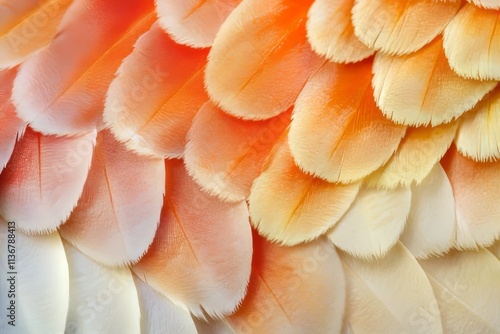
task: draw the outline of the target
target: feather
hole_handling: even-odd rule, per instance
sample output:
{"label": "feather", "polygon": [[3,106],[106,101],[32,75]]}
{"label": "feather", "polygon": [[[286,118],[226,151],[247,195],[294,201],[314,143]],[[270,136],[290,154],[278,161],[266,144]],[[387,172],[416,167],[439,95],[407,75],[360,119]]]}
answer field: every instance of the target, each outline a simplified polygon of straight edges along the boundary
{"label": "feather", "polygon": [[442,258],[436,258],[420,261],[420,265],[425,270],[434,290],[438,305],[433,305],[436,310],[439,308],[442,317],[443,329],[444,333],[497,333],[500,326],[500,302],[500,284],[500,262],[488,251],[481,249],[476,252],[459,252],[455,251]]}
{"label": "feather", "polygon": [[94,333],[140,333],[140,308],[136,289],[131,272],[128,268],[111,268],[100,265],[84,255],[65,241],[64,246],[68,261],[70,277],[70,304],[65,333],[75,334]]}
{"label": "feather", "polygon": [[466,0],[471,3],[472,3],[477,6],[486,8],[495,9],[500,9],[500,1],[498,0]]}
{"label": "feather", "polygon": [[291,107],[308,78],[320,64],[321,60],[309,47],[306,37],[305,25],[307,12],[312,0],[248,0],[242,2],[232,13],[222,26],[210,51],[205,80],[207,90],[212,100],[229,114],[246,119],[266,119],[276,116]]}
{"label": "feather", "polygon": [[362,258],[383,257],[397,242],[406,222],[410,210],[411,200],[411,190],[403,187],[392,190],[375,190],[362,187],[353,204],[342,218],[329,234],[328,236],[337,247],[354,256]]}
{"label": "feather", "polygon": [[415,52],[434,39],[446,26],[460,8],[460,1],[454,0],[442,0],[438,1],[418,0],[395,1],[387,0],[356,0],[352,12],[352,19],[356,36],[369,47],[384,53],[401,55]]}
{"label": "feather", "polygon": [[412,195],[411,206],[408,219],[403,233],[400,239],[413,255],[417,258],[425,258],[435,255],[445,254],[454,244],[456,233],[456,225],[454,200],[452,188],[449,180],[441,165],[437,163],[426,178],[418,185],[412,185],[411,189]]}
{"label": "feather", "polygon": [[187,174],[182,162],[178,160],[166,160],[167,177],[166,194],[159,228],[154,241],[148,252],[133,269],[137,276],[174,302],[184,304],[194,316],[201,317],[207,316],[219,317],[233,311],[244,296],[250,275],[252,248],[252,239],[246,202],[226,203],[204,193]]}
{"label": "feather", "polygon": [[500,86],[497,86],[494,90],[481,101],[478,104],[475,108],[467,113],[461,118],[461,122],[455,139],[455,143],[459,152],[463,155],[477,161],[492,161],[500,158]]}
{"label": "feather", "polygon": [[204,89],[203,73],[208,51],[204,50],[195,50],[177,44],[171,40],[159,26],[155,24],[149,31],[139,38],[131,55],[126,58],[120,67],[108,91],[104,113],[104,120],[119,140],[126,143],[127,147],[139,153],[159,157],[179,157],[183,154],[186,141],[186,136],[194,116],[203,104],[209,99]]}
{"label": "feather", "polygon": [[259,176],[265,159],[270,153],[274,145],[289,124],[291,112],[286,112],[268,120],[260,121],[247,121],[235,118],[226,114],[209,101],[201,109],[195,118],[188,136],[189,141],[186,147],[185,162],[189,173],[203,189],[224,200],[237,201],[245,200],[250,195],[250,189],[255,178]]}
{"label": "feather", "polygon": [[152,0],[141,1],[137,0],[128,1],[114,0],[76,0],[69,8],[58,29],[58,33],[50,45],[28,60],[21,66],[13,88],[13,100],[20,118],[30,123],[32,128],[45,134],[70,135],[81,134],[101,125],[105,94],[123,58],[132,51],[132,46],[140,35],[148,29],[155,19]]}
{"label": "feather", "polygon": [[73,244],[81,251],[98,262],[110,265],[118,265],[126,263],[136,262],[146,251],[153,240],[159,221],[163,200],[165,177],[165,168],[163,159],[152,159],[138,156],[128,150],[121,144],[115,141],[110,131],[104,130],[99,133],[88,177],[77,206],[66,223],[60,227],[60,232],[64,238]]}
{"label": "feather", "polygon": [[354,28],[351,21],[351,10],[354,4],[354,0],[315,0],[308,13],[307,30],[307,37],[314,51],[334,62],[343,63],[357,62],[366,58],[372,55],[374,51],[363,44],[354,34]]}
{"label": "feather", "polygon": [[197,332],[194,321],[186,310],[176,305],[152,289],[149,285],[138,278],[134,274],[134,280],[137,290],[141,313],[141,333],[168,333],[191,334],[196,334]]}
{"label": "feather", "polygon": [[330,183],[310,175],[305,174],[294,164],[286,139],[279,142],[270,158],[266,163],[262,174],[254,181],[248,201],[251,220],[254,228],[258,230],[259,234],[272,241],[276,241],[286,245],[293,245],[314,239],[323,234],[332,226],[336,224],[352,203],[358,192],[360,183],[354,183],[345,185]]}
{"label": "feather", "polygon": [[55,35],[58,26],[67,8],[71,4],[72,0],[20,0],[14,1],[4,0],[0,2],[0,69],[11,68],[19,64],[36,52],[50,43]]}
{"label": "feather", "polygon": [[375,105],[371,88],[371,59],[360,63],[345,65],[326,63],[307,83],[296,102],[289,137],[291,151],[297,164],[307,172],[331,182],[349,183],[360,179],[377,169],[387,161],[397,148],[405,132],[405,127],[396,125],[385,118]]}
{"label": "feather", "polygon": [[169,33],[177,43],[188,45],[194,47],[207,47],[211,46],[220,27],[236,6],[238,6],[241,0],[217,0],[213,1],[199,0],[175,1],[177,0],[156,0],[156,5],[160,23],[163,29]]}
{"label": "feather", "polygon": [[235,333],[309,333],[313,328],[315,333],[338,333],[341,328],[345,302],[345,281],[341,263],[333,245],[322,238],[306,244],[298,245],[294,247],[281,247],[265,240],[255,235],[253,269],[247,296],[236,313],[228,318],[229,324]]}
{"label": "feather", "polygon": [[446,28],[444,32],[444,40],[443,44],[445,53],[451,67],[456,73],[463,77],[468,78],[491,80],[500,80],[500,29],[497,28],[497,23],[500,18],[500,12],[492,10],[482,9],[470,4],[466,4],[454,18]]}
{"label": "feather", "polygon": [[496,194],[497,194],[500,187],[500,162],[475,162],[459,154],[459,153],[453,144],[452,147],[444,157],[441,163],[446,172],[451,183],[455,200],[457,227],[456,247],[460,249],[477,249],[478,246],[490,246],[500,235],[500,208]]}
{"label": "feather", "polygon": [[498,240],[494,245],[489,248],[489,251],[493,254],[500,260],[500,243]]}
{"label": "feather", "polygon": [[234,334],[234,332],[224,320],[220,320],[208,319],[208,320],[193,318],[196,325],[196,328],[199,334]]}
{"label": "feather", "polygon": [[[13,222],[8,223],[0,217],[0,245],[1,249],[0,270],[1,277],[0,284],[1,293],[0,305],[2,312],[2,319],[0,323],[0,333],[23,333],[27,334],[46,333],[64,333],[69,300],[69,286],[68,267],[64,250],[60,237],[56,232],[42,236],[28,236],[17,229],[17,224]],[[11,320],[13,325],[8,325]]]}
{"label": "feather", "polygon": [[456,74],[449,66],[442,47],[442,40],[439,36],[431,43],[414,54],[402,57],[389,56],[378,53],[375,59],[373,69],[374,73],[373,82],[375,100],[378,106],[386,116],[395,122],[407,125],[418,126],[431,124],[433,126],[449,122],[458,117],[471,108],[485,95],[495,87],[496,81],[480,81],[462,78]]}
{"label": "feather", "polygon": [[96,132],[94,131],[81,136],[69,138],[64,137],[44,136],[27,127],[23,138],[17,144],[14,152],[8,164],[0,176],[0,215],[7,220],[16,222],[21,230],[32,232],[42,232],[53,231],[62,223],[66,221],[69,215],[77,203],[84,186],[92,158],[92,151],[95,144]]}
{"label": "feather", "polygon": [[0,172],[3,170],[10,158],[13,152],[16,141],[24,131],[25,126],[24,122],[17,117],[14,107],[10,100],[13,82],[17,72],[17,68],[9,70],[0,71],[0,123],[2,126],[0,130]]}
{"label": "feather", "polygon": [[376,261],[368,261],[357,259],[346,254],[340,253],[346,276],[347,288],[347,295],[345,319],[345,333],[436,333],[442,333],[440,312],[430,284],[424,272],[411,254],[401,243],[397,243],[385,257]]}
{"label": "feather", "polygon": [[399,186],[409,187],[413,183],[419,184],[431,171],[435,164],[439,162],[446,152],[452,143],[457,129],[457,122],[453,122],[448,124],[443,124],[433,127],[409,127],[397,150],[387,163],[376,171],[368,176],[364,181],[369,187],[381,189],[393,189]]}

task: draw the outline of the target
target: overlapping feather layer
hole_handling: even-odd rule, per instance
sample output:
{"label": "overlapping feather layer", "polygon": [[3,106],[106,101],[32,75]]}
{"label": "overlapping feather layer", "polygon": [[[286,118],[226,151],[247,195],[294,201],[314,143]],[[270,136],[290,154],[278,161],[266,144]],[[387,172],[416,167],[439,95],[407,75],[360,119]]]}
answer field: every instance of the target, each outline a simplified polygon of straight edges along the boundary
{"label": "overlapping feather layer", "polygon": [[[500,0],[413,0],[246,0],[242,1],[106,0],[0,0],[0,241],[2,273],[6,272],[7,221],[17,223],[19,328],[24,333],[500,333],[500,160]],[[2,318],[0,332],[11,330]]]}

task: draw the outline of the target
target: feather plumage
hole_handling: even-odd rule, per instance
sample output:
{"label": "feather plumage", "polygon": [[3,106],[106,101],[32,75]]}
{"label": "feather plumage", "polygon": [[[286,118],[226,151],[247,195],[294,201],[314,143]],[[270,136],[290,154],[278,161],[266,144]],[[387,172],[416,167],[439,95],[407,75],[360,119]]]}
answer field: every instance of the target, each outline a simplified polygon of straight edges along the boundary
{"label": "feather plumage", "polygon": [[207,47],[211,46],[220,27],[227,17],[242,0],[214,0],[216,1],[196,0],[181,1],[173,0],[156,0],[157,9],[160,23],[163,28],[170,34],[176,42],[194,47]]}
{"label": "feather plumage", "polygon": [[92,333],[140,333],[140,311],[137,291],[129,268],[111,268],[98,264],[67,243],[63,243],[68,261],[70,277],[69,283],[70,301],[65,333],[77,334]]}
{"label": "feather plumage", "polygon": [[403,233],[400,239],[415,257],[420,258],[427,258],[433,255],[441,255],[447,253],[454,245],[456,234],[455,206],[452,188],[449,180],[441,165],[437,163],[430,172],[419,185],[412,185],[411,189],[412,193],[412,197],[411,206],[407,222]]}
{"label": "feather plumage", "polygon": [[10,101],[12,88],[14,79],[17,73],[17,68],[15,69],[0,71],[0,123],[2,128],[0,130],[0,172],[4,169],[11,156],[16,142],[23,132],[25,125],[23,121],[17,117],[14,107]]}
{"label": "feather plumage", "polygon": [[253,225],[259,233],[268,239],[288,245],[292,245],[317,238],[331,227],[336,224],[352,203],[358,192],[360,186],[359,182],[345,185],[330,183],[318,178],[305,174],[295,165],[285,138],[278,143],[269,159],[265,164],[263,173],[254,181],[248,201],[251,219]]}
{"label": "feather plumage", "polygon": [[151,29],[139,38],[132,53],[124,60],[108,90],[104,115],[104,120],[118,139],[126,144],[128,148],[142,154],[153,156],[174,158],[182,156],[186,142],[186,136],[194,116],[201,106],[209,99],[204,89],[203,76],[204,68],[208,51],[202,50],[195,50],[176,44],[156,23]]}
{"label": "feather plumage", "polygon": [[451,183],[455,200],[457,227],[456,247],[463,249],[477,249],[478,246],[490,246],[500,235],[500,206],[497,205],[497,191],[500,187],[500,162],[476,162],[465,157],[459,153],[453,144],[451,148],[441,162],[446,172]]}
{"label": "feather plumage", "polygon": [[164,192],[165,168],[163,159],[153,159],[139,156],[126,149],[123,144],[115,141],[111,133],[106,130],[99,133],[89,173],[78,204],[66,223],[60,227],[60,232],[65,239],[69,241],[81,251],[96,261],[109,265],[118,265],[126,263],[136,262],[146,251],[152,242],[159,222],[161,209],[163,203],[162,199]]}
{"label": "feather plumage", "polygon": [[332,61],[340,63],[347,63],[360,61],[372,55],[375,51],[369,48],[365,45],[355,36],[351,18],[351,11],[354,4],[354,0],[315,0],[308,13],[307,30],[307,37],[314,51]]}
{"label": "feather plumage", "polygon": [[377,169],[388,160],[397,148],[405,132],[406,127],[396,125],[385,118],[375,104],[371,87],[371,59],[356,64],[342,65],[331,63],[325,64],[307,83],[296,102],[289,134],[290,149],[298,165],[307,172],[332,182],[352,182],[360,179]]}
{"label": "feather plumage", "polygon": [[32,232],[40,232],[53,231],[66,220],[77,203],[84,186],[92,158],[92,154],[95,143],[96,135],[95,131],[80,136],[69,138],[64,137],[46,136],[27,128],[22,139],[17,143],[14,153],[6,167],[0,175],[0,215],[10,221],[15,221],[22,230]]}
{"label": "feather plumage", "polygon": [[401,1],[381,0],[356,0],[352,12],[352,19],[356,36],[369,47],[384,53],[401,55],[414,52],[433,40],[446,26],[453,17],[460,7],[460,1],[452,0],[429,1],[425,0],[405,0]]}
{"label": "feather plumage", "polygon": [[431,286],[424,272],[412,255],[401,243],[397,243],[385,257],[376,261],[369,261],[358,259],[342,253],[340,255],[346,276],[347,282],[347,294],[345,324],[346,333],[414,333],[418,331],[429,333],[442,333],[440,312]]}
{"label": "feather plumage", "polygon": [[235,201],[240,201],[245,199],[249,196],[251,187],[255,178],[261,174],[262,166],[266,158],[270,153],[276,142],[283,133],[290,122],[290,112],[283,113],[268,120],[260,121],[247,121],[235,118],[226,114],[209,101],[200,110],[194,120],[188,135],[188,142],[184,159],[189,173],[202,188],[224,200]]}
{"label": "feather plumage", "polygon": [[410,209],[411,199],[411,192],[409,188],[402,187],[392,190],[375,190],[362,187],[354,202],[349,209],[332,230],[328,236],[337,247],[354,256],[363,258],[384,257],[389,250],[396,244],[405,226]]}
{"label": "feather plumage", "polygon": [[444,32],[444,40],[443,44],[445,53],[451,67],[456,73],[464,77],[468,78],[492,80],[500,80],[500,31],[497,27],[500,14],[498,10],[492,10],[482,9],[470,4],[466,4],[454,18],[446,28]]}
{"label": "feather plumage", "polygon": [[435,310],[439,309],[442,319],[444,333],[497,333],[500,326],[500,320],[498,316],[500,312],[500,284],[500,261],[488,251],[481,249],[475,252],[468,251],[460,252],[455,251],[443,258],[436,258],[420,261],[420,264],[425,271],[433,288],[438,303],[432,305]]}
{"label": "feather plumage", "polygon": [[270,0],[249,0],[243,2],[235,9],[222,26],[210,51],[205,80],[208,93],[214,102],[230,114],[247,119],[267,119],[275,116],[291,107],[306,81],[322,61],[310,48],[306,38],[305,23],[308,9],[313,0],[300,1]]}
{"label": "feather plumage", "polygon": [[439,162],[446,152],[452,143],[457,129],[457,122],[452,122],[448,124],[443,124],[433,127],[429,126],[425,127],[409,127],[396,152],[392,156],[386,164],[367,177],[364,181],[369,187],[384,189],[393,189],[399,186],[409,187],[413,183],[419,184],[431,171],[435,164]]}
{"label": "feather plumage", "polygon": [[[75,0],[68,10],[58,29],[57,35],[49,46],[22,64],[15,82],[13,92],[13,100],[19,117],[25,121],[30,122],[30,126],[36,130],[45,134],[70,135],[81,134],[101,125],[105,94],[123,58],[130,53],[137,38],[149,28],[155,19],[152,0],[141,1],[135,0],[125,2],[118,0]],[[90,27],[90,30],[82,30],[82,27]]]}
{"label": "feather plumage", "polygon": [[[24,333],[28,334],[43,333],[64,333],[69,302],[69,286],[68,265],[61,239],[57,232],[41,236],[29,236],[16,229],[17,227],[0,218],[0,246],[2,250],[0,262],[0,272],[2,276],[0,283],[0,288],[2,292],[0,303],[3,313],[3,318],[0,322],[0,332],[5,333]],[[10,300],[15,301],[13,314],[8,307],[12,308]],[[8,259],[8,255],[13,255],[15,260]],[[14,327],[7,323],[13,320]],[[14,314],[12,318],[5,316]]]}
{"label": "feather plumage", "polygon": [[247,207],[244,202],[226,203],[217,198],[205,194],[189,176],[180,160],[166,160],[167,183],[160,225],[154,241],[148,252],[133,269],[137,276],[148,283],[152,287],[173,301],[183,303],[194,316],[202,317],[206,314],[219,317],[228,314],[234,310],[244,296],[250,274],[252,250],[252,239]]}
{"label": "feather plumage", "polygon": [[492,161],[500,158],[500,86],[498,86],[481,101],[478,104],[475,108],[467,113],[462,117],[455,141],[456,146],[459,152],[469,158],[479,161]]}
{"label": "feather plumage", "polygon": [[334,247],[326,239],[321,238],[310,243],[291,247],[283,247],[270,243],[255,234],[253,269],[247,296],[234,315],[228,318],[229,325],[235,333],[303,333],[308,332],[312,329],[319,333],[336,333],[340,331],[345,303],[345,281],[341,263]]}
{"label": "feather plumage", "polygon": [[417,52],[410,55],[400,57],[385,55],[379,52],[375,58],[373,69],[374,74],[373,83],[375,101],[386,117],[397,123],[415,126],[428,125],[436,126],[443,123],[447,123],[460,116],[466,111],[470,109],[490,91],[495,87],[496,81],[482,81],[462,78],[451,69],[444,54],[441,37],[437,37],[435,40]]}
{"label": "feather plumage", "polygon": [[56,33],[59,24],[67,8],[73,0],[19,0],[15,1],[3,0],[0,3],[0,69],[11,68],[17,65],[50,43]]}
{"label": "feather plumage", "polygon": [[149,285],[138,278],[134,274],[134,280],[137,290],[141,312],[141,333],[168,333],[191,334],[196,334],[197,332],[195,324],[188,311],[174,304],[165,297],[152,289]]}

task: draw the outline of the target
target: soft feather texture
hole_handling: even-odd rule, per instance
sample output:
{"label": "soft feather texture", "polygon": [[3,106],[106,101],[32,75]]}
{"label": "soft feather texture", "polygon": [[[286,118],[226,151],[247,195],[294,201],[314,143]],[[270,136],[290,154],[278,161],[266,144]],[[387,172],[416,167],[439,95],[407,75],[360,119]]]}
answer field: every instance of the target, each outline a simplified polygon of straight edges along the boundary
{"label": "soft feather texture", "polygon": [[195,324],[189,313],[184,309],[174,304],[166,298],[155,291],[146,283],[141,280],[134,275],[134,280],[137,290],[139,300],[141,316],[141,333],[152,333],[150,334],[161,333],[196,334],[197,332]]}
{"label": "soft feather texture", "polygon": [[45,134],[71,135],[84,133],[101,124],[105,94],[123,58],[132,51],[132,47],[139,36],[148,29],[155,19],[152,0],[141,1],[137,0],[126,1],[116,0],[76,0],[69,8],[60,25],[56,36],[49,46],[22,64],[15,82],[13,92],[13,100],[20,118],[30,123],[32,128]]}
{"label": "soft feather texture", "polygon": [[17,140],[21,135],[24,130],[24,122],[17,117],[14,107],[10,100],[13,83],[15,77],[17,73],[17,67],[15,69],[0,71],[0,122],[1,126],[0,133],[0,172],[3,170],[10,158],[14,149],[15,144]]}
{"label": "soft feather texture", "polygon": [[184,44],[194,47],[207,47],[211,46],[220,27],[227,17],[232,11],[242,0],[214,0],[210,1],[202,0],[186,0],[182,1],[172,0],[155,0],[160,24],[173,38],[177,43]]}
{"label": "soft feather texture", "polygon": [[18,0],[14,1],[8,0],[2,0],[0,3],[0,69],[11,68],[17,65],[36,52],[50,43],[56,32],[59,24],[67,8],[72,2],[72,0]]}
{"label": "soft feather texture", "polygon": [[409,187],[413,183],[419,184],[431,171],[444,155],[452,143],[457,129],[458,122],[452,122],[448,124],[443,124],[433,127],[429,126],[425,127],[409,127],[397,150],[386,164],[367,177],[364,181],[367,186],[382,189],[393,189],[399,186]]}
{"label": "soft feather texture", "polygon": [[[13,226],[0,218],[0,245],[2,252],[0,263],[0,273],[3,277],[0,281],[1,296],[0,305],[3,314],[0,323],[0,332],[8,334],[64,333],[69,300],[69,287],[68,266],[63,246],[59,235],[55,232],[51,234],[42,236],[29,236],[16,229],[10,230]],[[5,315],[12,314],[8,309],[11,300],[15,301],[15,319],[9,318]],[[15,327],[10,326],[7,322],[14,319]],[[8,259],[8,255],[14,255],[14,260]],[[9,281],[13,275],[13,280]]]}
{"label": "soft feather texture", "polygon": [[460,7],[460,1],[454,0],[441,0],[437,1],[419,0],[405,0],[401,1],[383,0],[356,0],[352,12],[352,19],[356,36],[369,47],[384,53],[401,55],[411,53],[416,51],[434,39],[446,26],[453,17]]}
{"label": "soft feather texture", "polygon": [[411,254],[401,243],[397,243],[393,249],[382,259],[375,261],[367,261],[359,259],[340,253],[346,276],[347,288],[347,297],[344,329],[346,333],[385,333],[389,334],[410,333],[442,333],[440,312],[430,284],[424,272]]}
{"label": "soft feather texture", "polygon": [[487,8],[496,9],[500,9],[500,1],[498,0],[467,0],[467,1],[472,3],[477,6]]}
{"label": "soft feather texture", "polygon": [[384,114],[394,122],[414,126],[429,125],[434,126],[451,121],[473,107],[481,98],[495,87],[496,81],[481,81],[463,78],[459,76],[450,68],[442,47],[442,37],[437,37],[434,41],[417,52],[411,55],[399,57],[385,55],[379,52],[375,58],[373,69],[374,74],[373,83],[375,100]]}
{"label": "soft feather texture", "polygon": [[375,190],[362,187],[354,202],[346,213],[329,234],[328,236],[337,247],[354,256],[362,258],[384,257],[389,250],[395,245],[406,223],[410,209],[411,199],[411,192],[409,188],[402,187],[394,190]]}
{"label": "soft feather texture", "polygon": [[0,175],[0,215],[10,221],[15,221],[22,230],[32,232],[45,232],[54,230],[67,219],[72,210],[76,205],[84,186],[92,158],[92,153],[96,137],[95,130],[84,135],[70,138],[50,136],[44,136],[28,127],[23,137],[17,144],[14,152],[6,167]]}
{"label": "soft feather texture", "polygon": [[460,154],[453,144],[452,147],[448,152],[441,162],[446,172],[451,183],[455,200],[457,227],[456,247],[460,249],[477,249],[478,246],[490,246],[500,235],[500,207],[498,204],[498,199],[496,195],[500,186],[500,162],[476,162],[465,157]]}
{"label": "soft feather texture", "polygon": [[69,310],[65,333],[77,334],[96,333],[140,333],[140,311],[137,291],[130,270],[126,268],[111,268],[103,266],[93,261],[65,242],[64,246],[68,261],[70,276],[70,299]]}
{"label": "soft feather texture", "polygon": [[464,155],[477,161],[492,161],[500,158],[500,86],[498,86],[489,94],[472,110],[467,113],[461,118],[461,122],[455,139],[455,143],[459,152]]}
{"label": "soft feather texture", "polygon": [[98,262],[110,265],[119,265],[138,261],[152,242],[159,222],[163,200],[165,177],[165,168],[163,159],[153,159],[139,156],[128,150],[120,143],[115,140],[109,131],[105,130],[99,133],[89,173],[81,196],[75,209],[66,223],[60,227],[60,232],[65,239],[69,241],[81,251]]}
{"label": "soft feather texture", "polygon": [[309,243],[291,247],[281,247],[265,240],[255,234],[253,269],[247,296],[235,314],[228,318],[229,324],[235,333],[307,333],[313,330],[318,333],[338,333],[341,328],[345,302],[345,278],[339,258],[333,246],[326,239],[322,238]]}
{"label": "soft feather texture", "polygon": [[470,78],[492,80],[500,80],[500,29],[497,28],[500,12],[492,10],[482,9],[467,3],[453,19],[444,31],[444,49],[450,65],[455,72],[464,77]]}
{"label": "soft feather texture", "polygon": [[456,232],[455,206],[452,188],[449,180],[441,165],[437,163],[426,178],[418,185],[413,184],[411,188],[412,194],[411,207],[406,225],[403,233],[400,239],[414,256],[418,258],[427,258],[434,255],[441,255],[447,253],[454,244]]}
{"label": "soft feather texture", "polygon": [[420,265],[426,272],[432,285],[438,303],[431,305],[436,312],[439,308],[442,319],[444,333],[497,333],[500,326],[500,302],[500,284],[500,261],[488,251],[481,249],[476,252],[459,252],[455,251],[444,257],[420,261]]}
{"label": "soft feather texture", "polygon": [[277,140],[283,133],[290,122],[290,112],[286,112],[268,120],[260,121],[247,121],[235,118],[225,113],[209,101],[200,110],[194,120],[188,135],[189,142],[186,147],[185,162],[188,172],[202,188],[224,200],[235,201],[245,200],[250,195],[250,189],[255,178],[260,175],[264,161],[271,151]]}
{"label": "soft feather texture", "polygon": [[346,185],[330,183],[302,172],[295,164],[285,138],[277,144],[262,173],[255,181],[252,187],[250,196],[248,200],[251,219],[253,225],[261,235],[265,236],[268,240],[276,241],[286,245],[292,245],[314,239],[324,233],[331,227],[336,224],[352,203],[359,190],[360,182]]}
{"label": "soft feather texture", "polygon": [[321,61],[308,45],[305,28],[306,15],[312,0],[248,0],[241,3],[231,14],[222,26],[211,49],[205,77],[207,91],[212,99],[227,112],[235,116],[247,119],[267,119],[287,110],[294,102],[306,81],[319,65]]}
{"label": "soft feather texture", "polygon": [[208,99],[203,83],[204,68],[208,51],[202,50],[195,50],[176,44],[156,23],[150,30],[139,38],[132,53],[124,60],[108,90],[104,114],[104,120],[119,140],[126,143],[128,148],[142,154],[160,157],[179,157],[183,154],[186,141],[186,136],[194,116],[199,109]]}
{"label": "soft feather texture", "polygon": [[351,11],[354,4],[354,0],[315,0],[308,13],[307,30],[307,37],[314,51],[334,62],[343,63],[356,62],[371,56],[375,51],[369,48],[360,41],[354,34],[354,28],[351,21]]}
{"label": "soft feather texture", "polygon": [[166,160],[167,177],[166,190],[160,225],[154,241],[148,252],[133,269],[137,276],[161,293],[173,301],[183,303],[194,316],[201,317],[206,315],[219,317],[228,314],[234,310],[244,296],[250,275],[252,251],[252,238],[246,202],[226,203],[215,197],[205,194],[187,174],[181,160]]}
{"label": "soft feather texture", "polygon": [[371,85],[371,59],[360,63],[347,65],[327,63],[310,79],[296,101],[289,137],[291,151],[297,164],[307,172],[332,182],[352,182],[360,179],[377,169],[388,160],[397,148],[405,132],[406,127],[396,125],[386,119],[374,103]]}

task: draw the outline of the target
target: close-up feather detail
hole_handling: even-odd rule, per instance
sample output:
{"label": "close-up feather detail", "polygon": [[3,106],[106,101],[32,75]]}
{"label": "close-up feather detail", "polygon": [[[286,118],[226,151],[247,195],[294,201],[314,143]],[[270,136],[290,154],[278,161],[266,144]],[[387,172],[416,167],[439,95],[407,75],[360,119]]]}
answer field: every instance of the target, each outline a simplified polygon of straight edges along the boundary
{"label": "close-up feather detail", "polygon": [[132,53],[125,59],[119,69],[116,77],[109,87],[104,112],[104,120],[118,139],[126,144],[128,148],[139,153],[164,158],[177,158],[182,156],[186,142],[186,136],[194,116],[200,107],[209,99],[204,90],[203,74],[208,51],[202,50],[194,50],[175,43],[168,36],[156,23],[150,30],[139,38]]}
{"label": "close-up feather detail", "polygon": [[500,11],[483,9],[467,3],[453,19],[444,31],[444,40],[443,45],[446,56],[449,60],[449,64],[456,73],[464,77],[468,78],[492,80],[500,80],[500,29],[497,28],[497,23],[499,19]]}
{"label": "close-up feather detail", "polygon": [[145,257],[132,268],[138,277],[174,301],[182,302],[195,316],[202,317],[206,314],[219,317],[226,315],[233,311],[243,298],[250,274],[250,267],[252,256],[252,240],[247,208],[244,202],[224,203],[219,198],[203,193],[196,183],[188,176],[181,160],[166,161],[166,192],[158,231],[151,247]]}
{"label": "close-up feather detail", "polygon": [[68,219],[80,196],[87,178],[96,138],[95,130],[84,135],[68,138],[64,137],[46,136],[36,132],[28,127],[23,136],[16,145],[14,152],[5,169],[0,175],[0,216],[9,221],[16,221],[22,230],[32,232],[42,232],[53,231]]}
{"label": "close-up feather detail", "polygon": [[16,1],[2,0],[0,3],[0,69],[4,69],[11,68],[19,64],[43,48],[50,44],[56,33],[61,20],[72,0],[40,0]]}
{"label": "close-up feather detail", "polygon": [[2,126],[0,140],[0,172],[5,167],[13,152],[16,142],[21,136],[24,131],[24,123],[17,115],[10,99],[14,80],[17,74],[17,68],[5,71],[0,71],[0,123]]}
{"label": "close-up feather detail", "polygon": [[216,1],[190,0],[179,1],[173,0],[155,0],[160,24],[172,37],[176,42],[190,46],[203,48],[211,46],[222,24],[233,10],[242,0],[214,0]]}
{"label": "close-up feather detail", "polygon": [[328,63],[321,67],[305,86],[296,102],[289,136],[290,148],[296,163],[305,171],[331,182],[349,183],[363,178],[387,162],[398,146],[407,127],[396,125],[385,118],[375,104],[371,87],[371,59],[355,64],[343,65]]}
{"label": "close-up feather detail", "polygon": [[[83,191],[76,207],[67,221],[59,230],[62,236],[84,253],[96,261],[113,266],[128,263],[136,262],[146,251],[153,240],[160,218],[160,214],[163,202],[162,197],[164,193],[165,168],[163,159],[139,156],[128,150],[121,144],[117,143],[108,130],[99,133],[90,169]],[[130,173],[134,174],[133,178],[129,177]]]}
{"label": "close-up feather detail", "polygon": [[216,103],[230,114],[243,119],[267,119],[282,113],[292,106],[305,83],[323,61],[311,49],[307,41],[305,23],[309,6],[313,0],[245,0],[237,7],[224,23],[218,33],[210,52],[205,79],[206,87],[210,96]]}
{"label": "close-up feather detail", "polygon": [[457,127],[457,122],[452,122],[447,124],[443,124],[433,127],[428,126],[424,127],[409,127],[406,132],[398,148],[386,164],[381,167],[364,179],[364,182],[371,187],[386,189],[393,189],[399,186],[409,187],[413,183],[419,184],[431,171],[435,164],[439,162],[451,145],[455,136]]}
{"label": "close-up feather detail", "polygon": [[[46,235],[40,236],[31,236],[20,233],[16,234],[15,244],[17,251],[16,269],[20,274],[17,280],[8,279],[12,277],[11,260],[5,256],[1,259],[0,272],[4,279],[0,280],[0,288],[2,292],[0,304],[5,311],[10,306],[7,297],[7,292],[12,289],[12,283],[16,286],[17,295],[16,302],[23,307],[23,312],[18,314],[16,333],[63,333],[69,306],[69,287],[68,264],[61,239],[57,232]],[[8,236],[8,229],[13,226],[0,218],[0,246],[2,250],[11,249]],[[0,322],[0,333],[10,333],[9,326],[3,318]]]}
{"label": "close-up feather detail", "polygon": [[500,334],[500,0],[491,0],[65,0],[0,0],[0,309],[0,334],[295,334]]}

